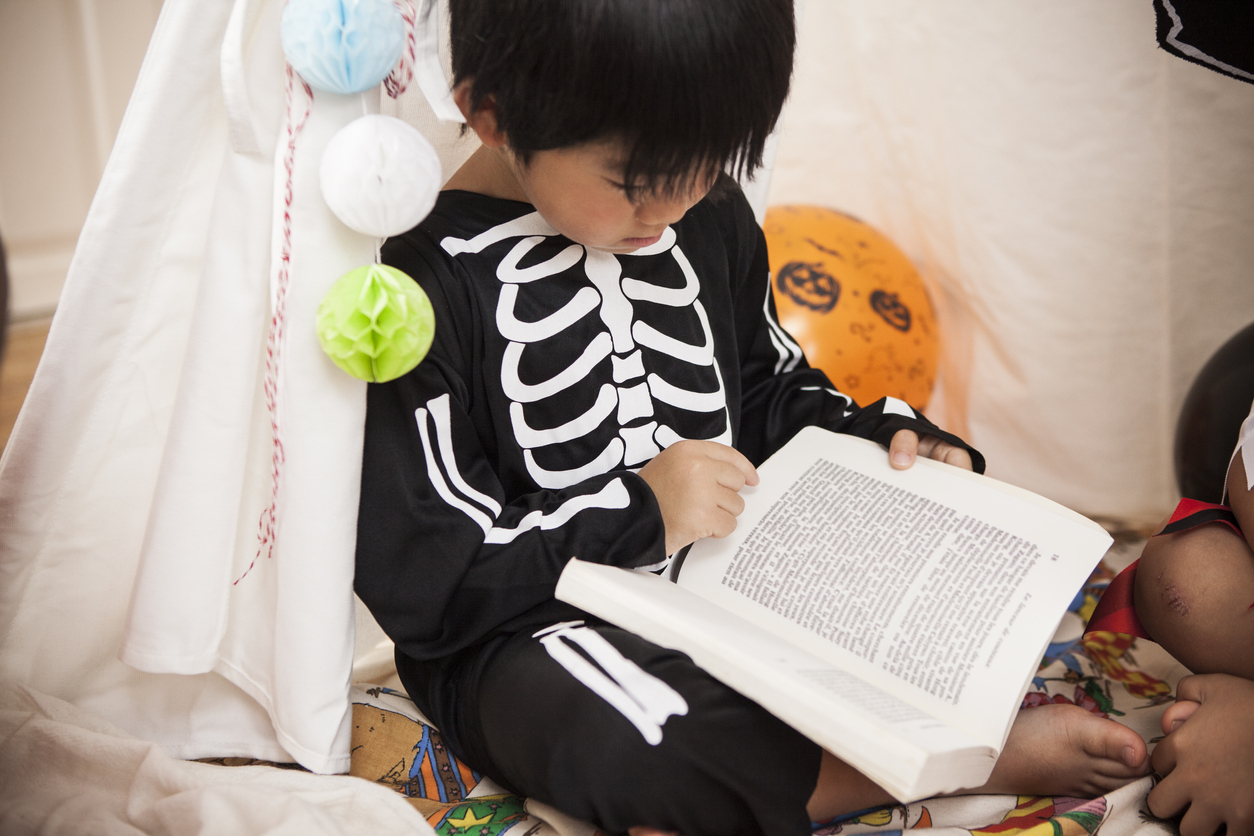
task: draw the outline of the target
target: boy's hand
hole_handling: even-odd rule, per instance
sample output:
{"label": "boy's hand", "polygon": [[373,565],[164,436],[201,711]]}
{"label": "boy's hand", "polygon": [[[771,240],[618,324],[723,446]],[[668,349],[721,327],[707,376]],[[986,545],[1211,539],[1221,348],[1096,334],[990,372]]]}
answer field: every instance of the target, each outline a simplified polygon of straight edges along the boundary
{"label": "boy's hand", "polygon": [[757,485],[759,480],[756,470],[744,455],[729,446],[705,440],[685,440],[674,444],[657,455],[638,472],[653,491],[662,512],[666,535],[666,553],[671,554],[703,537],[725,537],[734,530],[737,516],[744,510],[744,502],[737,492],[746,485]]}
{"label": "boy's hand", "polygon": [[918,455],[969,470],[973,469],[972,460],[968,451],[933,436],[925,435],[921,439],[913,430],[901,430],[894,434],[889,447],[889,456],[890,464],[894,469],[903,470],[910,468]]}
{"label": "boy's hand", "polygon": [[1162,725],[1167,737],[1158,744],[1151,758],[1154,770],[1164,776],[1148,795],[1147,806],[1156,817],[1171,818],[1187,808],[1178,828],[1181,836],[1211,836],[1225,823],[1229,836],[1249,836],[1254,833],[1254,796],[1250,791],[1254,783],[1254,682],[1226,674],[1209,674],[1182,679],[1177,688],[1177,702],[1163,716]]}

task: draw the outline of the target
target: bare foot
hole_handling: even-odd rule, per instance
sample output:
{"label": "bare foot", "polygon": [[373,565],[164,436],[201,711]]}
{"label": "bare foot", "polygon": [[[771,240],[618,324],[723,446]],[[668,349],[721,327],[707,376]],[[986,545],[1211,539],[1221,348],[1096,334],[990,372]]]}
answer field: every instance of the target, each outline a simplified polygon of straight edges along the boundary
{"label": "bare foot", "polygon": [[1146,744],[1135,731],[1111,720],[1103,719],[1075,705],[1047,705],[1020,711],[988,784],[977,792],[1083,796],[1100,796],[1150,772]]}

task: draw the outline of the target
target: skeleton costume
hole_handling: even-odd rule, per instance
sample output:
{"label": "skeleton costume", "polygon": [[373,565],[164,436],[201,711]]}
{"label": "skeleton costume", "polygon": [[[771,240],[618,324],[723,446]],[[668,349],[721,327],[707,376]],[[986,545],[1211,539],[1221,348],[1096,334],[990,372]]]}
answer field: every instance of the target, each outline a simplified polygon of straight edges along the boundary
{"label": "skeleton costume", "polygon": [[891,397],[861,409],[807,365],[799,348],[776,322],[764,239],[743,196],[727,179],[650,247],[619,256],[586,248],[557,234],[529,204],[455,191],[442,193],[434,211],[418,228],[386,243],[383,259],[414,277],[430,296],[438,323],[431,353],[413,372],[393,382],[370,386],[359,520],[356,590],[397,646],[398,670],[410,694],[465,760],[509,787],[617,832],[643,823],[687,833],[809,833],[804,806],[815,784],[820,752],[815,745],[692,665],[686,656],[651,645],[552,598],[557,578],[569,557],[636,569],[664,566],[664,529],[657,500],[635,471],[678,439],[709,439],[733,445],[758,464],[804,426],[814,424],[887,443],[896,430],[911,428],[971,449]]}

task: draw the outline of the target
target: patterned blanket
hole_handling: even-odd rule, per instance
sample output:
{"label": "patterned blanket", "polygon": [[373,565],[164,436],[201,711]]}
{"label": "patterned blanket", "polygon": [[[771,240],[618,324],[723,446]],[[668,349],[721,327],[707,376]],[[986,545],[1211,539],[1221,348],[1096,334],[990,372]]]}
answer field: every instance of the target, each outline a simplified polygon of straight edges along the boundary
{"label": "patterned blanket", "polygon": [[[438,731],[427,722],[403,693],[381,686],[354,689],[351,774],[387,785],[406,797],[441,836],[593,836],[599,832],[591,825],[568,818],[549,806],[508,794],[461,763],[445,748]],[[1160,716],[1172,699],[1176,682],[1189,673],[1155,644],[1108,632],[1083,637],[1083,626],[1113,575],[1139,554],[1143,541],[1115,545],[1073,601],[1024,700],[1025,709],[1049,703],[1072,703],[1133,728],[1152,744],[1160,737]],[[1097,799],[987,795],[934,799],[879,808],[812,825],[816,836],[869,833],[899,835],[905,829],[933,828],[938,836],[960,833],[1039,836],[1137,836],[1169,836],[1175,827],[1150,815],[1144,801],[1154,779],[1147,777]]]}

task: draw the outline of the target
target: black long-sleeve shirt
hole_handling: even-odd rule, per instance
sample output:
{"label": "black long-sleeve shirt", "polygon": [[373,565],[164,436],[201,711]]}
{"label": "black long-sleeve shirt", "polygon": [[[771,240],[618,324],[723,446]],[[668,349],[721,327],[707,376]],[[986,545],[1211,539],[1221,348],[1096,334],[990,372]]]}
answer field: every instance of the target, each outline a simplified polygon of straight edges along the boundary
{"label": "black long-sleeve shirt", "polygon": [[741,193],[732,194],[698,203],[653,246],[624,256],[590,250],[557,234],[528,204],[457,191],[442,193],[433,213],[417,228],[386,243],[383,260],[411,275],[428,293],[436,313],[436,334],[430,354],[414,371],[392,382],[369,386],[355,588],[402,654],[417,662],[442,659],[491,635],[582,615],[552,597],[558,577],[569,557],[632,568],[664,562],[664,528],[656,498],[635,470],[678,439],[713,439],[735,446],[757,465],[805,425],[817,425],[886,443],[898,429],[909,428],[963,444],[892,398],[861,409],[806,363],[799,348],[776,322],[764,237]]}

